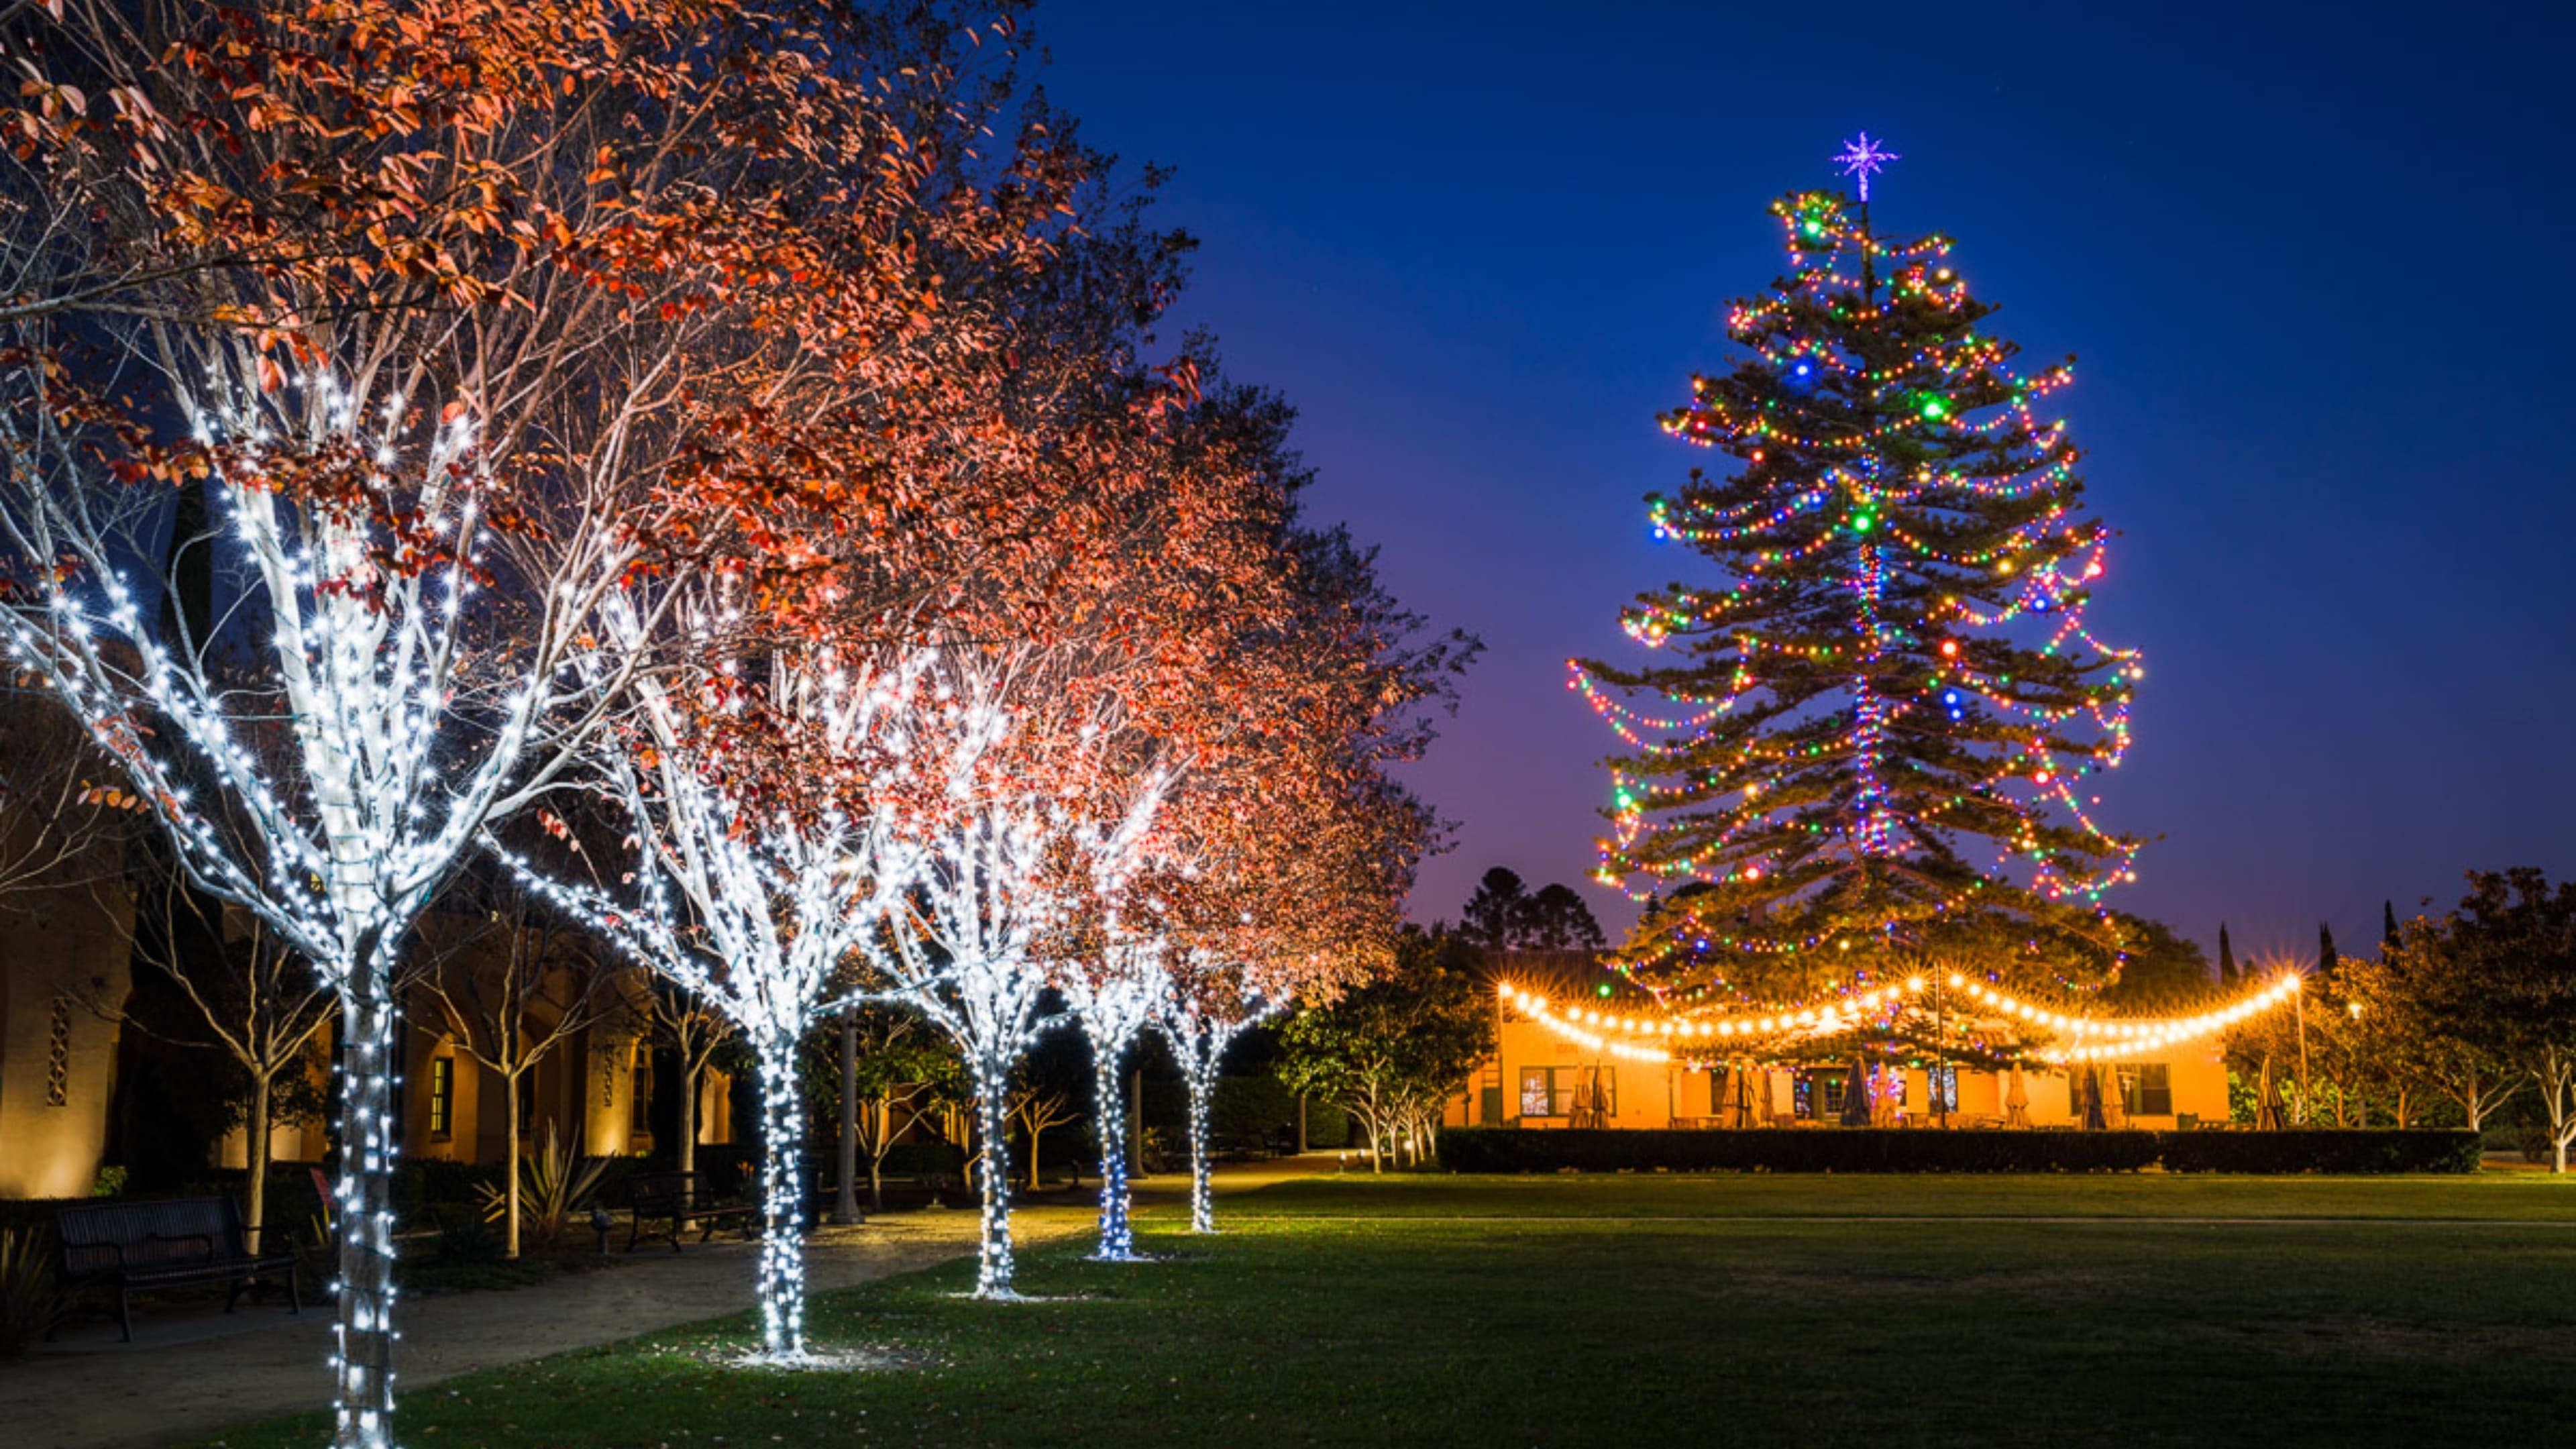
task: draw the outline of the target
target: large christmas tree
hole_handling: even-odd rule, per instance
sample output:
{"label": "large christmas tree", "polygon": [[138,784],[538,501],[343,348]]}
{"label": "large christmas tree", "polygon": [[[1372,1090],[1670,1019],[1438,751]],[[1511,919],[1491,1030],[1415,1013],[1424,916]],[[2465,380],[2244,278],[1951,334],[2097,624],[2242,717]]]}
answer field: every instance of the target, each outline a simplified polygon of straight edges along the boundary
{"label": "large christmas tree", "polygon": [[1891,239],[1872,230],[1867,182],[1889,156],[1864,135],[1841,158],[1859,193],[1803,192],[1778,201],[1792,269],[1763,296],[1734,303],[1729,334],[1745,350],[1727,374],[1695,378],[1693,401],[1662,419],[1669,432],[1731,458],[1726,477],[1695,469],[1677,495],[1649,497],[1655,532],[1708,558],[1718,576],[1642,595],[1623,615],[1630,636],[1677,659],[1641,669],[1578,662],[1572,679],[1631,748],[1611,761],[1615,798],[1599,876],[1649,904],[1620,961],[1641,980],[1691,999],[1791,1000],[1927,969],[2088,986],[2116,972],[2121,933],[2100,897],[2128,871],[2137,845],[2094,824],[2095,788],[2125,750],[2137,656],[2096,642],[2082,619],[2111,531],[2083,511],[2077,448],[2032,406],[2071,378],[2069,365],[2017,372],[2014,345],[1980,329],[1990,312],[1949,266],[1947,238]]}

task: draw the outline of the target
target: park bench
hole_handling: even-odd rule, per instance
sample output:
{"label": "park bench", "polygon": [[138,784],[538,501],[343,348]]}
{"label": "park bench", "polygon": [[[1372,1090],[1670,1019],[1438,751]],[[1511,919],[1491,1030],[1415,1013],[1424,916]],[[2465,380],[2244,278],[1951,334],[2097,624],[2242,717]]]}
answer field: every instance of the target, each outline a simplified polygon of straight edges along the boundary
{"label": "park bench", "polygon": [[[707,1242],[718,1228],[738,1225],[747,1239],[760,1229],[759,1209],[749,1204],[717,1204],[708,1202],[698,1174],[692,1172],[638,1173],[629,1180],[632,1227],[626,1251],[632,1252],[640,1241],[668,1237],[675,1253],[681,1251],[680,1235],[694,1225],[700,1230],[700,1242]],[[667,1223],[667,1227],[647,1231],[647,1223]]]}
{"label": "park bench", "polygon": [[91,1284],[114,1287],[123,1340],[132,1342],[129,1296],[134,1292],[205,1283],[230,1282],[224,1312],[231,1312],[243,1288],[283,1272],[293,1313],[301,1313],[294,1254],[250,1252],[237,1206],[228,1196],[150,1201],[85,1204],[58,1209],[56,1223],[58,1279],[66,1291]]}

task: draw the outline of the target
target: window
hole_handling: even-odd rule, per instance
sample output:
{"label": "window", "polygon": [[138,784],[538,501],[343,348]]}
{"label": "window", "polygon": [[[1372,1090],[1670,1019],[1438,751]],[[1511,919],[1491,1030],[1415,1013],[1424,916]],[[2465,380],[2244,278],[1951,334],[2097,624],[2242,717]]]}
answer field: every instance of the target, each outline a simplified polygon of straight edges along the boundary
{"label": "window", "polygon": [[451,1137],[454,1087],[454,1058],[443,1055],[433,1058],[430,1065],[429,1102],[429,1131],[433,1140],[447,1140]]}
{"label": "window", "polygon": [[636,1047],[632,1072],[632,1088],[630,1106],[630,1131],[636,1135],[650,1136],[650,1112],[654,1078],[650,1048],[640,1042]]}
{"label": "window", "polygon": [[1616,1115],[1615,1068],[1603,1067],[1524,1067],[1520,1075],[1519,1114],[1525,1117],[1570,1117],[1579,1112],[1612,1117]]}
{"label": "window", "polygon": [[1821,1114],[1831,1117],[1839,1117],[1844,1110],[1848,1091],[1848,1079],[1841,1071],[1828,1071],[1819,1078],[1822,1089]]}
{"label": "window", "polygon": [[1551,1084],[1554,1068],[1524,1068],[1521,1074],[1520,1115],[1527,1117],[1544,1117],[1556,1115]]}
{"label": "window", "polygon": [[2143,1064],[2121,1070],[2120,1079],[2125,1109],[2132,1115],[2162,1116],[2174,1113],[2168,1064]]}
{"label": "window", "polygon": [[1932,1068],[1928,1073],[1930,1102],[1929,1109],[1937,1114],[1957,1113],[1959,1104],[1957,1068],[1944,1065]]}
{"label": "window", "polygon": [[52,1001],[49,1035],[46,1096],[46,1105],[54,1107],[67,1106],[69,1097],[69,1061],[71,1041],[70,999],[58,994]]}

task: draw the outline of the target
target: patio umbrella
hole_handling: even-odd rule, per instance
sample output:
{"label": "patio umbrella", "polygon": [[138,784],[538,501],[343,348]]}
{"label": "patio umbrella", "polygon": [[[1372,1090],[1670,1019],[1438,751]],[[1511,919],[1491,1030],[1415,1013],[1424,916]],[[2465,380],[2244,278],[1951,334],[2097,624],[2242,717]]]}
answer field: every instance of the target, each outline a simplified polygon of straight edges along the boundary
{"label": "patio umbrella", "polygon": [[[1741,1130],[1763,1125],[1764,1115],[1755,1098],[1756,1082],[1753,1069],[1749,1063],[1738,1062],[1731,1066],[1729,1092],[1726,1114],[1727,1125]],[[1764,1094],[1767,1097],[1767,1083],[1762,1083]]]}
{"label": "patio umbrella", "polygon": [[1882,1064],[1872,1070],[1871,1122],[1878,1126],[1897,1126],[1900,1120],[1899,1103],[1902,1080],[1897,1074],[1898,1069],[1891,1064]]}
{"label": "patio umbrella", "polygon": [[2097,1068],[2097,1086],[2101,1097],[2105,1127],[2114,1130],[2126,1129],[2129,1125],[2124,1093],[2120,1085],[2116,1067]]}
{"label": "patio umbrella", "polygon": [[1870,1121],[1870,1110],[1865,1063],[1856,1055],[1851,1064],[1840,1121],[1844,1126],[1867,1126]]}
{"label": "patio umbrella", "polygon": [[2278,1086],[2273,1074],[2272,1060],[2268,1052],[2263,1058],[2258,1082],[2257,1097],[2258,1108],[2256,1126],[2258,1130],[2280,1130],[2284,1124],[2284,1113],[2279,1099]]}
{"label": "patio umbrella", "polygon": [[2081,1079],[2080,1095],[2083,1102],[2082,1126],[2088,1130],[2103,1130],[2106,1126],[2102,1089],[2098,1073],[2089,1067]]}
{"label": "patio umbrella", "polygon": [[2028,1113],[2029,1098],[2022,1068],[2017,1062],[2011,1068],[2009,1088],[2005,1100],[2005,1125],[2009,1127],[2025,1127],[2031,1126]]}

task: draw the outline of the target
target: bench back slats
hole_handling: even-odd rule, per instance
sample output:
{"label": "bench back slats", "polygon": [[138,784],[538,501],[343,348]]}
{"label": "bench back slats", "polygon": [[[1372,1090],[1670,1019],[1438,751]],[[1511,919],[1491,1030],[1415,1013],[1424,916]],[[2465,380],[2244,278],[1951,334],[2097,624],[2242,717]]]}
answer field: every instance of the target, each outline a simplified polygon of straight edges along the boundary
{"label": "bench back slats", "polygon": [[248,1257],[238,1208],[228,1196],[66,1206],[57,1213],[57,1233],[62,1272],[70,1277],[120,1269],[143,1269],[233,1261]]}
{"label": "bench back slats", "polygon": [[671,1172],[666,1173],[637,1174],[629,1179],[630,1205],[637,1213],[647,1216],[665,1215],[704,1204],[699,1184],[700,1178],[696,1173]]}

